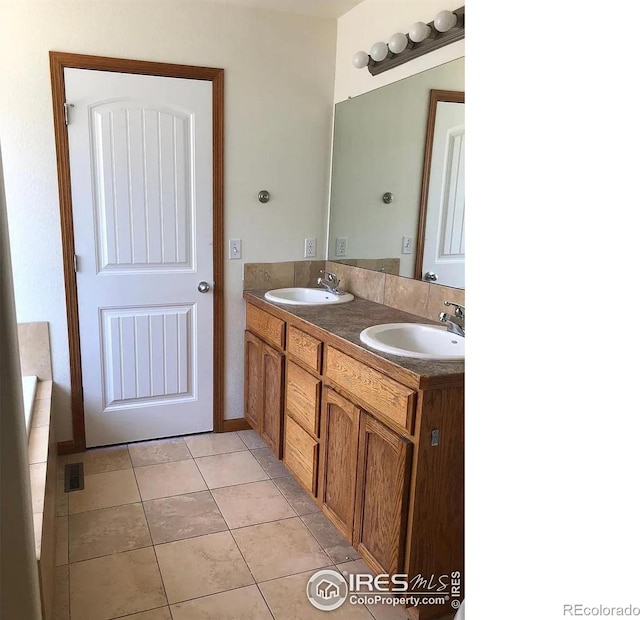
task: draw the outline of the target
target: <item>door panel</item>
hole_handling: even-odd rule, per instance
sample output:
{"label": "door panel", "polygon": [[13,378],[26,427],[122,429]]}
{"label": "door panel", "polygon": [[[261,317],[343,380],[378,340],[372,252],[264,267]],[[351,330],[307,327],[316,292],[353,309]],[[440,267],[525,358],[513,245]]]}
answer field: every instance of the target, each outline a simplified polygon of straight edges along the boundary
{"label": "door panel", "polygon": [[194,310],[192,306],[169,308],[140,308],[133,311],[113,309],[102,312],[102,357],[105,363],[106,377],[103,401],[105,410],[128,405],[132,403],[160,405],[172,400],[193,398],[193,330]]}
{"label": "door panel", "polygon": [[262,438],[278,459],[282,459],[283,405],[282,397],[284,380],[284,355],[263,343],[263,376],[264,394],[262,428]]}
{"label": "door panel", "polygon": [[245,380],[244,391],[245,413],[245,418],[257,433],[262,434],[262,429],[263,393],[264,387],[262,378],[263,376],[262,361],[262,342],[258,339],[249,331],[245,331],[244,356]]}
{"label": "door panel", "polygon": [[391,574],[401,572],[404,555],[411,454],[411,444],[366,413],[361,413],[356,500],[356,517],[354,531],[354,546],[358,551],[377,571]]}
{"label": "door panel", "polygon": [[99,271],[109,269],[154,271],[158,270],[193,269],[192,240],[194,236],[193,219],[194,204],[189,181],[194,171],[191,137],[195,118],[178,110],[160,109],[134,101],[119,101],[93,106],[90,111],[92,157],[95,163],[95,197]]}
{"label": "door panel", "polygon": [[213,281],[212,162],[212,101],[210,81],[64,68],[66,99],[72,105],[68,130],[77,275],[79,324],[87,447],[213,430],[213,295],[196,292],[199,281]]}
{"label": "door panel", "polygon": [[346,539],[352,542],[355,498],[355,475],[357,464],[359,409],[354,405],[330,389],[325,387],[323,391],[322,438],[323,436],[320,470],[320,494],[323,510]]}

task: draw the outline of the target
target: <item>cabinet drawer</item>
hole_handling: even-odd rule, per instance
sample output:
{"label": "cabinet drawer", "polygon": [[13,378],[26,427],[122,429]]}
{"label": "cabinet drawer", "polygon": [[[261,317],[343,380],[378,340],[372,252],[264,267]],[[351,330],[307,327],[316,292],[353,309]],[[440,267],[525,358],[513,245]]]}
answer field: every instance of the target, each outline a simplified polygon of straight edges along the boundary
{"label": "cabinet drawer", "polygon": [[287,415],[285,423],[284,463],[297,478],[302,485],[315,496],[316,493],[318,454],[318,442],[309,435],[306,432],[292,417]]}
{"label": "cabinet drawer", "polygon": [[322,382],[290,361],[287,365],[286,398],[286,405],[287,413],[295,419],[308,433],[317,437],[319,429],[319,418],[321,387]]}
{"label": "cabinet drawer", "polygon": [[293,356],[320,374],[321,368],[322,342],[319,340],[290,325],[287,336],[287,351]]}
{"label": "cabinet drawer", "polygon": [[268,342],[282,350],[284,349],[285,341],[285,322],[262,310],[251,304],[247,304],[246,311],[246,325],[248,329]]}
{"label": "cabinet drawer", "polygon": [[403,428],[412,434],[415,409],[416,392],[330,346],[327,349],[326,377],[355,396],[365,404],[369,410],[382,420],[391,422],[398,427]]}

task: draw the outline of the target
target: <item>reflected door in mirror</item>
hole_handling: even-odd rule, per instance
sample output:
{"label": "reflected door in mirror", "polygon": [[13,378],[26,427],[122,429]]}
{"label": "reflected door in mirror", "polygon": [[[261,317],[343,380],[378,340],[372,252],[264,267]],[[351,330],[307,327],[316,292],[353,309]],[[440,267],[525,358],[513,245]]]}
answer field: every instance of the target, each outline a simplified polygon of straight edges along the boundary
{"label": "reflected door in mirror", "polygon": [[414,278],[457,288],[464,288],[465,260],[465,129],[464,91],[434,90],[430,91],[429,100],[422,187],[420,201]]}
{"label": "reflected door in mirror", "polygon": [[465,182],[464,177],[465,145],[464,103],[438,102],[437,106],[429,187],[425,243],[422,270],[423,275],[429,273],[436,273],[438,283],[458,288],[464,288],[465,252]]}

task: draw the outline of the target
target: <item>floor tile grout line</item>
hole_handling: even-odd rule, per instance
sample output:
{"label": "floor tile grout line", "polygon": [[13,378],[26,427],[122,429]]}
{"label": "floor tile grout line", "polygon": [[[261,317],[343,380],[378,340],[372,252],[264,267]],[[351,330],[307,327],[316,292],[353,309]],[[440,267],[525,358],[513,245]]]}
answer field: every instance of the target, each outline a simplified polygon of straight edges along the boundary
{"label": "floor tile grout line", "polygon": [[[173,618],[169,603],[166,587],[164,579],[153,540],[151,533],[151,529],[144,504],[141,499],[143,512],[145,520],[149,534],[149,539],[151,540],[153,552],[164,593],[165,599],[169,608],[170,617]],[[142,495],[138,482],[137,477],[135,477],[135,470],[134,475],[140,498]]]}
{"label": "floor tile grout line", "polygon": [[144,549],[154,546],[152,542],[151,544],[139,546],[139,547],[130,548],[118,551],[115,551],[79,560],[74,560],[73,562],[69,562],[68,566],[79,564],[81,563],[104,558],[119,554],[137,550]]}
{"label": "floor tile grout line", "polygon": [[[214,435],[224,435],[229,436],[234,435],[244,444],[241,439],[237,434],[237,432],[218,433],[212,432],[205,432],[200,435],[205,435],[209,434]],[[197,458],[201,458],[205,456],[213,456],[217,454],[206,455],[202,455],[198,456],[194,455],[189,444],[185,438],[185,442],[190,453],[193,459]],[[233,450],[228,453],[243,451],[249,448],[244,448],[239,450]],[[197,434],[193,435],[189,435],[184,437],[196,437],[199,435]],[[226,453],[228,452],[224,452],[222,453]]]}
{"label": "floor tile grout line", "polygon": [[[317,505],[314,499],[306,494],[303,487],[299,484],[295,477],[291,474],[287,475],[280,478],[273,479],[275,485],[283,496],[287,501],[290,505],[296,514],[301,517],[309,514],[313,514],[321,510]],[[274,480],[284,479],[285,478],[289,478],[293,480],[301,489],[306,495],[305,499],[309,499],[319,510],[301,515],[290,500],[286,496],[282,490]]]}
{"label": "floor tile grout line", "polygon": [[[254,580],[254,583],[244,586],[240,586],[227,589],[229,590],[224,590],[211,594],[207,594],[186,599],[172,603],[168,606],[178,605],[218,595],[239,590],[244,588],[256,586],[258,590],[263,598],[264,599],[262,593],[259,588],[259,584]],[[267,606],[273,618],[274,617],[272,613],[270,608],[267,602]]]}
{"label": "floor tile grout line", "polygon": [[135,469],[139,469],[147,467],[153,467],[159,465],[165,465],[173,463],[177,463],[186,461],[194,459],[189,452],[189,456],[182,458],[173,459],[160,461],[152,463],[141,464],[137,465],[134,464],[132,468]]}
{"label": "floor tile grout line", "polygon": [[212,456],[218,456],[226,454],[233,454],[241,452],[250,452],[249,448],[243,448],[238,450],[233,450],[222,452],[216,452],[209,454],[201,454],[194,456],[192,452],[192,459],[206,458]]}
{"label": "floor tile grout line", "polygon": [[332,564],[328,564],[319,567],[307,569],[286,575],[281,576],[263,580],[255,583],[259,586],[266,583],[271,583],[280,579],[284,579],[300,575],[311,572],[315,572],[329,568],[331,568]]}
{"label": "floor tile grout line", "polygon": [[[247,446],[247,449],[252,449],[246,442],[239,433],[243,431],[236,431],[236,433],[240,438],[243,443]],[[265,443],[263,442],[261,438],[260,437],[260,441],[261,441],[263,445],[257,447],[267,447]],[[259,436],[255,430],[253,429],[245,429],[247,430],[251,430]]]}
{"label": "floor tile grout line", "polygon": [[[199,472],[202,477],[206,487],[210,490],[213,490],[209,485],[198,463],[198,458],[193,459],[195,463],[198,468]],[[253,455],[251,455],[256,462],[256,463],[267,477],[266,479],[271,480],[268,473],[264,469]],[[241,482],[241,483],[229,485],[224,485],[224,487],[234,486],[238,486],[241,484],[246,484],[249,482]],[[246,451],[242,450],[234,453],[225,453],[228,454],[235,454]],[[252,482],[258,482],[262,480],[256,480]],[[221,455],[210,455],[213,456],[223,456]],[[197,457],[200,458],[209,458],[207,457]],[[214,487],[217,488],[224,488],[222,487]],[[251,453],[250,449],[248,452]]]}
{"label": "floor tile grout line", "polygon": [[233,530],[229,530],[232,537],[234,543],[240,554],[247,569],[251,575],[255,585],[257,586],[258,582],[243,552],[239,545],[237,540],[233,534]]}
{"label": "floor tile grout line", "polygon": [[113,616],[107,620],[126,620],[126,618],[130,618],[138,614],[157,610],[167,608],[171,614],[170,608],[168,604],[157,607],[151,608],[147,610],[144,610],[140,612],[134,612],[131,614],[120,616]]}
{"label": "floor tile grout line", "polygon": [[88,510],[84,510],[72,513],[69,513],[69,517],[96,511],[103,510],[125,506],[137,503],[140,503],[144,500],[139,499],[134,501],[130,502],[121,503],[113,505],[97,508],[93,508]]}
{"label": "floor tile grout line", "polygon": [[[301,516],[290,501],[289,500],[284,494],[283,492],[277,484],[277,483],[273,482],[274,485],[278,490],[285,500],[289,505],[295,514],[299,517],[301,517]],[[291,477],[295,482],[295,478],[292,476],[288,476]]]}

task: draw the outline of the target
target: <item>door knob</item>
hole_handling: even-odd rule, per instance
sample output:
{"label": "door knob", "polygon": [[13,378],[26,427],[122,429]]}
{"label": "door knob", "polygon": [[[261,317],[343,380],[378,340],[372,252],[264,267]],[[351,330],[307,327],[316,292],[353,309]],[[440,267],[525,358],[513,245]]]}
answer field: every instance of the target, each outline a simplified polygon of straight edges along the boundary
{"label": "door knob", "polygon": [[436,281],[438,276],[433,272],[426,272],[424,276],[424,280],[427,281]]}
{"label": "door knob", "polygon": [[210,286],[207,282],[203,281],[199,283],[197,288],[200,293],[206,293],[210,290]]}

